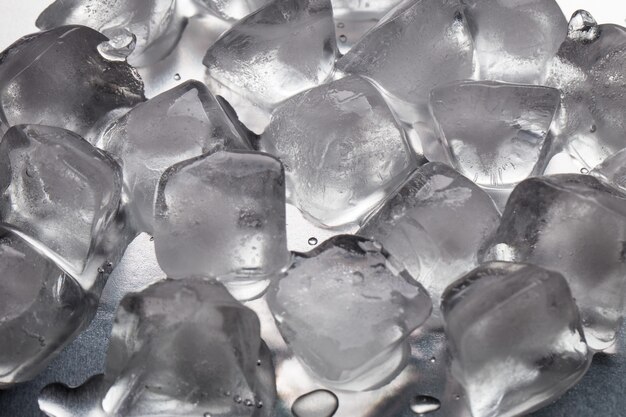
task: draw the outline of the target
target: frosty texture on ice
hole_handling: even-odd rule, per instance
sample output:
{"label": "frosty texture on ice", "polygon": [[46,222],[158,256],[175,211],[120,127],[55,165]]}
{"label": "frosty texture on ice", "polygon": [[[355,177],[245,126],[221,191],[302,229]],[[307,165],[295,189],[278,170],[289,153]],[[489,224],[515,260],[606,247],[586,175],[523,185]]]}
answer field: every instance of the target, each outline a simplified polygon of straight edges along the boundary
{"label": "frosty texture on ice", "polygon": [[492,188],[504,187],[509,188],[531,175],[541,174],[547,162],[546,157],[551,145],[548,135],[551,123],[560,104],[560,95],[557,89],[547,87],[489,82],[464,81],[436,88],[432,91],[430,101],[431,111],[436,121],[441,141],[453,166],[479,185]]}
{"label": "frosty texture on ice", "polygon": [[394,118],[383,98],[369,82],[359,77],[351,76],[309,90],[287,100],[273,112],[271,124],[261,138],[263,149],[278,157],[284,164],[287,177],[288,200],[296,206],[310,219],[323,226],[332,227],[358,223],[404,181],[417,166],[416,157],[407,142],[404,134]]}
{"label": "frosty texture on ice", "polygon": [[461,275],[469,271],[478,265],[477,257],[479,249],[498,227],[500,216],[491,198],[479,187],[450,167],[442,163],[434,162],[421,166],[392,198],[385,202],[381,209],[366,221],[365,225],[359,230],[359,235],[374,239],[380,242],[396,261],[429,291],[434,300],[438,300],[444,289]]}
{"label": "frosty texture on ice", "polygon": [[590,170],[626,145],[623,133],[626,129],[626,86],[622,75],[626,62],[626,29],[616,25],[598,25],[590,14],[584,11],[579,11],[572,17],[567,38],[561,47],[549,70],[547,84],[562,89],[563,102],[556,129],[558,139],[565,155],[574,161],[574,165]]}
{"label": "frosty texture on ice", "polygon": [[49,259],[11,231],[0,226],[0,292],[2,299],[0,303],[0,379],[0,388],[7,387],[13,384],[30,380],[45,368],[55,355],[90,319],[96,308],[96,300],[85,293],[77,282],[61,270]]}
{"label": "frosty texture on ice", "polygon": [[238,20],[258,10],[262,7],[272,2],[272,0],[194,0],[198,3],[205,6],[210,10],[226,19]]}
{"label": "frosty texture on ice", "polygon": [[144,100],[142,83],[136,72],[125,62],[109,61],[100,55],[97,46],[108,39],[104,35],[86,27],[68,26],[27,36],[17,41],[0,55],[0,122],[9,126],[21,124],[39,124],[61,127],[72,131],[84,137],[99,120],[115,109],[131,107]]}
{"label": "frosty texture on ice", "polygon": [[112,124],[106,131],[101,139],[102,147],[116,157],[122,165],[125,191],[130,201],[131,213],[137,230],[152,233],[154,224],[154,204],[158,182],[165,170],[176,163],[220,149],[250,149],[251,145],[242,138],[216,99],[201,82],[189,81],[165,92],[136,107]]}
{"label": "frosty texture on ice", "polygon": [[581,325],[578,310],[565,280],[560,274],[531,265],[497,262],[482,265],[449,287],[443,295],[442,309],[445,320],[445,328],[452,359],[452,373],[463,386],[473,415],[483,417],[512,417],[522,415],[557,398],[576,383],[586,372],[590,360]]}
{"label": "frosty texture on ice", "polygon": [[332,11],[330,0],[275,0],[263,8],[239,21],[216,42],[207,52],[203,62],[208,68],[208,84],[212,91],[228,100],[233,106],[244,123],[256,133],[261,133],[267,125],[270,111],[281,101],[302,91],[316,86],[327,80],[332,73],[337,52]]}
{"label": "frosty texture on ice", "polygon": [[526,0],[522,1],[500,0],[465,0],[467,18],[471,28],[479,64],[479,79],[533,84],[540,83],[545,79],[545,69],[548,62],[553,58],[567,33],[567,21],[557,2],[553,0]]}
{"label": "frosty texture on ice", "polygon": [[591,171],[590,174],[617,188],[626,194],[626,149],[623,149],[611,156]]}
{"label": "frosty texture on ice", "polygon": [[[455,80],[470,78],[472,74],[472,41],[465,19],[462,6],[458,0],[417,0],[403,3],[382,19],[374,29],[366,34],[336,65],[339,70],[368,77],[374,81],[391,96],[391,106],[403,120],[413,122],[418,119],[422,121],[428,118],[428,94],[433,87]],[[415,111],[420,112],[417,117]]]}
{"label": "frosty texture on ice", "polygon": [[511,260],[530,263],[559,272],[566,278],[580,309],[588,345],[595,350],[603,350],[613,343],[622,319],[624,290],[626,278],[626,258],[624,254],[624,243],[626,239],[626,195],[612,188],[589,175],[565,174],[528,179],[517,186],[509,199],[496,235],[483,259]]}
{"label": "frosty texture on ice", "polygon": [[430,316],[432,306],[429,296],[421,286],[410,279],[392,272],[386,265],[386,257],[378,244],[356,236],[344,235],[333,238],[311,252],[298,255],[293,266],[286,277],[273,281],[267,295],[268,304],[283,337],[298,359],[315,375],[324,380],[327,385],[354,391],[369,389],[389,381],[405,365],[406,337]]}
{"label": "frosty texture on ice", "polygon": [[[105,376],[100,382],[104,387],[100,390],[102,397],[91,415],[111,417],[115,416],[136,417],[150,415],[173,415],[227,417],[271,417],[276,394],[273,365],[269,351],[260,337],[260,323],[254,312],[239,303],[218,283],[196,279],[160,281],[141,292],[127,295],[122,301],[116,315],[107,357]],[[54,404],[49,401],[51,391],[60,390],[57,385],[45,387],[42,394],[44,410],[57,410],[69,406],[65,403]],[[58,416],[73,415],[69,413],[49,413]]]}
{"label": "frosty texture on ice", "polygon": [[170,26],[174,14],[175,0],[57,0],[41,13],[36,22],[37,27],[43,30],[47,30],[66,25],[83,25],[94,29],[103,33],[108,37],[124,29],[136,36],[136,47],[135,52],[137,56],[133,56],[132,64],[142,64],[148,62],[141,55],[158,41],[170,30]]}
{"label": "frosty texture on ice", "polygon": [[269,155],[257,152],[221,151],[207,156],[203,156],[178,164],[166,171],[160,183],[155,209],[156,218],[155,237],[155,247],[158,261],[164,271],[172,278],[185,278],[191,276],[201,276],[214,277],[233,284],[269,278],[287,268],[290,257],[287,247],[285,225],[285,204],[284,171],[279,161]]}
{"label": "frosty texture on ice", "polygon": [[94,147],[74,133],[58,128],[33,125],[20,125],[10,129],[0,143],[0,158],[2,175],[0,181],[1,198],[0,203],[0,216],[3,223],[23,233],[28,238],[50,250],[56,255],[66,271],[79,280],[90,258],[98,250],[97,246],[102,241],[107,230],[114,221],[120,205],[122,180],[119,166],[111,157]]}

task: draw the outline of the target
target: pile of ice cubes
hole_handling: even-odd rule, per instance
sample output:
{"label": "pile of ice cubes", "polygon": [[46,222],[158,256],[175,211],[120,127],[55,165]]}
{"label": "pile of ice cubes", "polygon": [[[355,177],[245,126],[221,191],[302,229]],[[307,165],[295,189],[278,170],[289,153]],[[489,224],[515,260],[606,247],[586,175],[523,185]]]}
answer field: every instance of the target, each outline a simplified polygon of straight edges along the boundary
{"label": "pile of ice cubes", "polygon": [[[42,31],[19,39],[0,55],[0,271],[0,389],[33,379],[92,321],[105,283],[131,241],[142,232],[152,235],[159,265],[168,278],[124,298],[115,315],[105,372],[78,388],[92,395],[88,413],[71,404],[73,389],[52,384],[42,392],[39,405],[50,416],[137,416],[272,417],[277,399],[275,364],[283,353],[269,348],[261,337],[277,329],[278,338],[320,388],[280,403],[298,417],[330,417],[343,407],[335,392],[364,392],[393,384],[416,352],[407,340],[442,331],[449,358],[449,377],[459,384],[466,410],[474,417],[519,416],[552,402],[583,377],[595,352],[607,351],[615,342],[623,315],[626,274],[626,28],[599,24],[585,11],[577,11],[568,23],[555,0],[56,0],[36,20]],[[289,212],[295,212],[322,233],[309,239],[310,251],[299,250]],[[436,398],[421,396],[396,406],[421,415],[441,408]]]}

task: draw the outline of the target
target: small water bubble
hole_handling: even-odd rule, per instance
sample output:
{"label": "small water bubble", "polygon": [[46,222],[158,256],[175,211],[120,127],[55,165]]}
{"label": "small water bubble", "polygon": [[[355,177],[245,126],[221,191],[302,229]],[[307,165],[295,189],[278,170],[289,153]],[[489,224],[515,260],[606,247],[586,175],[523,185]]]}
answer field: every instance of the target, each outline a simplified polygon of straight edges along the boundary
{"label": "small water bubble", "polygon": [[318,244],[318,239],[314,237],[310,237],[312,238],[309,238],[308,243],[309,245],[314,246]]}
{"label": "small water bubble", "polygon": [[588,169],[583,167],[583,168],[580,169],[580,173],[585,175],[589,174],[589,170]]}
{"label": "small water bubble", "polygon": [[150,236],[150,240],[149,238],[150,241],[154,241],[154,236]]}
{"label": "small water bubble", "polygon": [[101,267],[98,268],[98,273],[102,274],[103,273],[106,271]]}
{"label": "small water bubble", "polygon": [[261,366],[262,365],[262,361],[260,360],[261,359],[257,360],[257,366]]}
{"label": "small water bubble", "polygon": [[245,406],[250,407],[254,406],[254,402],[252,400],[248,399],[246,399],[243,403]]}
{"label": "small water bubble", "polygon": [[590,128],[590,132],[593,133],[595,133],[597,129],[597,127],[594,123]]}
{"label": "small water bubble", "polygon": [[181,80],[181,78],[180,74],[176,73],[174,76],[174,80],[179,81]]}
{"label": "small water bubble", "polygon": [[236,395],[233,399],[235,402],[239,404],[242,403],[243,400],[241,396],[240,395]]}
{"label": "small water bubble", "polygon": [[345,26],[346,25],[342,22],[339,22],[337,25],[338,28],[344,28]]}
{"label": "small water bubble", "polygon": [[436,358],[435,357],[431,357],[430,360],[431,363],[435,363],[436,362]]}
{"label": "small water bubble", "polygon": [[453,398],[457,401],[461,399],[461,396],[457,394],[457,395]]}
{"label": "small water bubble", "polygon": [[332,417],[336,412],[339,406],[339,401],[336,395],[331,391],[320,389],[303,395],[296,399],[292,406],[292,414],[296,417]]}
{"label": "small water bubble", "polygon": [[347,41],[347,37],[343,34],[339,36],[339,41],[342,43],[346,43]]}
{"label": "small water bubble", "polygon": [[263,402],[261,400],[257,400],[256,405],[257,408],[262,408],[263,406]]}
{"label": "small water bubble", "polygon": [[439,410],[441,404],[439,400],[433,397],[422,395],[414,397],[411,401],[410,408],[414,413],[418,415],[422,415],[430,413]]}
{"label": "small water bubble", "polygon": [[212,417],[210,413],[209,412],[205,412],[203,415],[203,417]]}

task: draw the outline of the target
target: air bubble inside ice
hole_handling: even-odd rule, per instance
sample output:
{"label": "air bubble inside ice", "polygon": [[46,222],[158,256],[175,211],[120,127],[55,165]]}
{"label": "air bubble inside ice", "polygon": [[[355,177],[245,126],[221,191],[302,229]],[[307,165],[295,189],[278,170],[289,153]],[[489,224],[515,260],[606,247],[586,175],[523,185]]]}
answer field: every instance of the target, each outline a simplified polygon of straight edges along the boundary
{"label": "air bubble inside ice", "polygon": [[421,416],[435,411],[440,410],[441,404],[439,400],[433,397],[424,395],[419,395],[414,397],[411,401],[410,408],[414,413]]}

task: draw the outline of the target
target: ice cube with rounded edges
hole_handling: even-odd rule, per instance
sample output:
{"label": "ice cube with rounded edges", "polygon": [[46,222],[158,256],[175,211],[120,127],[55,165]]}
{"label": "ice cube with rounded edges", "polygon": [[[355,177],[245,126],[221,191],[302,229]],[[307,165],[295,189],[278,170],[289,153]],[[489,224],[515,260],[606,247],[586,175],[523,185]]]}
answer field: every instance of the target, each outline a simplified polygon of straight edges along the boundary
{"label": "ice cube with rounded edges", "polygon": [[375,28],[370,31],[343,57],[337,63],[337,68],[344,72],[368,77],[384,90],[391,106],[402,120],[410,122],[429,120],[428,107],[428,94],[433,87],[453,81],[470,78],[472,74],[473,50],[472,41],[461,3],[457,0],[419,0],[404,2],[382,18]]}
{"label": "ice cube with rounded edges", "polygon": [[98,46],[108,38],[90,28],[77,26],[67,26],[27,36],[7,48],[0,56],[0,123],[9,126],[24,124],[39,124],[65,128],[85,137],[98,122],[114,110],[131,107],[144,100],[143,84],[135,70],[125,62],[106,60],[98,51]]}
{"label": "ice cube with rounded edges", "polygon": [[298,255],[287,276],[273,281],[267,293],[268,304],[283,337],[295,355],[312,374],[323,380],[325,385],[351,391],[358,391],[380,386],[391,380],[405,365],[407,336],[429,317],[432,307],[428,294],[420,285],[404,276],[393,273],[386,265],[387,258],[379,245],[358,236],[345,235],[332,238],[311,252]]}
{"label": "ice cube with rounded edges", "polygon": [[166,169],[175,164],[200,155],[222,149],[251,149],[251,145],[241,136],[216,99],[203,84],[197,81],[189,81],[163,93],[136,107],[109,126],[101,138],[101,146],[119,160],[123,171],[125,193],[128,197],[132,219],[137,230],[152,233],[154,226],[154,204],[158,182]]}
{"label": "ice cube with rounded edges", "polygon": [[626,276],[626,195],[589,175],[564,174],[528,179],[518,185],[509,198],[498,230],[481,257],[485,260],[509,260],[534,264],[561,273],[567,280],[581,312],[582,320],[588,345],[595,350],[604,350],[613,344],[622,319]]}
{"label": "ice cube with rounded edges", "polygon": [[324,227],[334,227],[359,223],[411,174],[418,164],[418,159],[409,146],[404,132],[399,126],[383,98],[371,83],[359,77],[351,76],[311,89],[285,101],[273,112],[271,123],[261,138],[261,145],[263,149],[279,158],[284,164],[287,177],[288,200],[300,209],[307,218]]}
{"label": "ice cube with rounded edges", "polygon": [[[57,0],[46,8],[39,16],[36,22],[37,27],[43,30],[47,30],[66,25],[83,25],[104,33],[109,38],[123,30],[134,35],[136,39],[136,47],[130,59],[133,65],[141,65],[162,57],[172,45],[162,46],[166,50],[157,52],[155,57],[147,58],[157,48],[157,44],[172,30],[175,4],[177,0],[110,0],[106,1],[98,0]],[[113,41],[108,46],[113,49],[118,49]]]}
{"label": "ice cube with rounded edges", "polygon": [[142,291],[125,296],[117,311],[111,335],[104,376],[90,380],[85,386],[74,390],[55,384],[45,387],[40,397],[40,407],[50,415],[57,417],[78,417],[75,401],[80,401],[82,396],[99,396],[90,406],[89,415],[101,417],[124,416],[128,417],[157,416],[267,417],[271,416],[276,395],[274,370],[269,350],[260,337],[259,319],[253,311],[236,301],[220,283],[190,278],[185,280],[163,280]]}
{"label": "ice cube with rounded edges", "polygon": [[[76,134],[60,128],[32,125],[21,125],[10,128],[0,143],[1,178],[0,183],[0,218],[3,224],[15,229],[32,241],[51,251],[67,272],[80,281],[86,289],[92,285],[81,280],[83,272],[89,274],[88,267],[92,258],[100,255],[101,246],[116,221],[120,205],[122,180],[120,166],[107,154],[94,147]],[[89,281],[94,277],[86,277]]]}
{"label": "ice cube with rounded edges", "polygon": [[207,82],[211,91],[223,97],[234,107],[242,122],[255,133],[260,134],[267,125],[271,111],[280,102],[300,92],[325,82],[333,73],[337,51],[331,5],[330,0],[275,0],[239,21],[208,49],[203,62],[208,68]]}
{"label": "ice cube with rounded edges", "polygon": [[[167,170],[160,182],[156,203],[155,248],[158,261],[163,270],[172,278],[185,278],[189,276],[204,276],[217,278],[227,283],[230,289],[241,287],[244,293],[249,284],[264,282],[263,289],[267,286],[266,280],[288,268],[290,257],[287,247],[285,224],[284,171],[279,161],[269,155],[257,152],[222,151],[182,162]],[[248,296],[237,293],[237,297],[246,298],[258,295],[257,292]]]}
{"label": "ice cube with rounded edges", "polygon": [[441,142],[446,150],[450,163],[464,175],[481,186],[488,188],[511,188],[517,183],[532,175],[542,174],[547,162],[547,155],[551,148],[550,126],[560,104],[560,95],[557,89],[547,87],[493,82],[489,81],[484,82],[464,81],[436,88],[431,92],[430,107],[436,122]]}
{"label": "ice cube with rounded edges", "polygon": [[556,121],[555,131],[557,142],[561,151],[557,156],[569,159],[577,172],[581,169],[590,170],[607,158],[626,146],[623,133],[626,129],[626,83],[622,74],[623,69],[626,64],[626,29],[616,25],[598,25],[589,13],[581,10],[575,13],[570,22],[569,33],[548,69],[547,85],[559,88],[562,92],[562,108]]}
{"label": "ice cube with rounded edges", "polygon": [[626,149],[622,149],[622,150],[609,157],[599,165],[594,168],[590,173],[590,174],[607,183],[617,188],[626,194]]}
{"label": "ice cube with rounded edges", "polygon": [[478,251],[497,229],[500,218],[499,212],[490,197],[478,186],[446,164],[433,162],[420,167],[392,198],[386,201],[380,209],[368,219],[357,234],[380,241],[392,257],[429,291],[434,300],[438,300],[446,287],[463,274],[478,266]]}
{"label": "ice cube with rounded edges", "polygon": [[475,44],[475,53],[479,66],[478,77],[483,80],[495,80],[518,83],[541,84],[545,78],[545,69],[549,62],[556,54],[567,33],[567,21],[557,1],[553,0],[464,0],[467,17]]}
{"label": "ice cube with rounded edges", "polygon": [[0,388],[29,380],[45,369],[48,364],[76,334],[88,324],[96,309],[97,299],[84,291],[77,282],[58,267],[54,262],[10,230],[0,227],[0,320]]}
{"label": "ice cube with rounded edges", "polygon": [[442,309],[445,321],[445,330],[452,359],[451,367],[453,375],[465,389],[467,401],[474,416],[489,417],[511,417],[523,415],[556,399],[580,380],[587,370],[591,357],[586,346],[578,310],[565,280],[559,273],[526,264],[492,262],[480,266],[450,286],[443,295]]}

